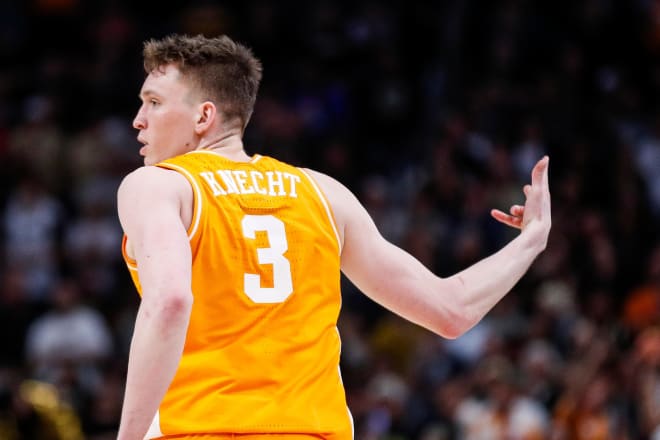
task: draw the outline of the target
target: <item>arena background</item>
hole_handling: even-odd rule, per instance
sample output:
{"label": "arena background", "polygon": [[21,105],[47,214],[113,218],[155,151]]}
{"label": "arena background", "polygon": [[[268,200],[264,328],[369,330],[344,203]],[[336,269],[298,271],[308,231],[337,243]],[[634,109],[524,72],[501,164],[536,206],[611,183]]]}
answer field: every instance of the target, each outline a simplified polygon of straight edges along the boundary
{"label": "arena background", "polygon": [[516,233],[489,218],[489,208],[519,203],[533,163],[544,154],[549,154],[554,227],[546,250],[512,292],[479,325],[460,339],[449,342],[400,320],[374,304],[346,281],[340,328],[343,337],[342,370],[358,439],[660,439],[660,73],[660,0],[525,1],[451,0],[420,2],[188,1],[174,7],[160,1],[6,0],[0,4],[0,304],[0,439],[112,439],[116,435],[130,338],[138,300],[120,256],[121,234],[115,212],[116,189],[123,175],[141,164],[132,118],[139,105],[137,94],[144,76],[141,63],[142,41],[174,32],[213,35],[226,33],[251,47],[264,64],[264,81],[246,137],[246,149],[321,170],[345,183],[360,197],[384,235],[442,275],[449,275],[499,248]]}

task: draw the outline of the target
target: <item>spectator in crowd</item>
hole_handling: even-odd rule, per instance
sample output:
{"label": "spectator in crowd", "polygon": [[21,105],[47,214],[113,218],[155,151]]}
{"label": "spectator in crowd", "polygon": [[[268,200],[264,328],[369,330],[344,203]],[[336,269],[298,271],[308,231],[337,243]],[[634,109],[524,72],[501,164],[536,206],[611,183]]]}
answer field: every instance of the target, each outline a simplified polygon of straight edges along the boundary
{"label": "spectator in crowd", "polygon": [[84,304],[80,295],[80,288],[74,279],[61,279],[53,288],[52,296],[53,308],[34,320],[28,329],[25,344],[25,357],[33,376],[38,379],[56,385],[60,394],[70,405],[78,410],[82,409],[89,394],[96,392],[100,384],[101,377],[100,373],[103,363],[109,359],[113,349],[113,337],[103,315],[97,310]]}

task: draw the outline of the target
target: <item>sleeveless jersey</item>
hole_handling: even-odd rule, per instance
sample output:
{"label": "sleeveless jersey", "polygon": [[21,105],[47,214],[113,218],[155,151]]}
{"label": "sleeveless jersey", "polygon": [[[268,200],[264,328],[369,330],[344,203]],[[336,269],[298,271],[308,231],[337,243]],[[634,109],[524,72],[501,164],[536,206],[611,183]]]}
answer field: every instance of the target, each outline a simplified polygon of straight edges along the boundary
{"label": "sleeveless jersey", "polygon": [[[352,439],[352,423],[339,370],[340,340],[336,324],[341,304],[340,283],[340,243],[332,213],[324,196],[312,178],[304,171],[269,157],[256,155],[250,163],[234,162],[211,151],[192,151],[156,165],[185,175],[193,190],[194,201],[192,221],[188,231],[192,253],[192,290],[194,298],[189,326],[180,364],[146,438],[196,434],[228,433],[247,434],[272,433],[307,434],[333,439]],[[136,263],[129,254],[124,236],[123,254],[137,289],[141,291]]]}

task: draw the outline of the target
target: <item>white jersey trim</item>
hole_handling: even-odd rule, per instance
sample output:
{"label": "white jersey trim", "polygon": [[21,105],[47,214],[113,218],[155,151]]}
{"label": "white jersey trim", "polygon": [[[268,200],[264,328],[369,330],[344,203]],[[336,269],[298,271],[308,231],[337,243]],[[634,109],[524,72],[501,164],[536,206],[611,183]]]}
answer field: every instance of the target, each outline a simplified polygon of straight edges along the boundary
{"label": "white jersey trim", "polygon": [[144,438],[144,440],[152,439],[161,437],[164,435],[160,428],[160,420],[159,411],[157,411],[153,418],[150,426]]}
{"label": "white jersey trim", "polygon": [[191,174],[185,169],[178,165],[166,163],[158,165],[164,168],[170,168],[183,174],[191,184],[196,202],[196,209],[193,215],[193,223],[188,234],[188,238],[190,241],[194,237],[200,223],[202,207],[202,193],[197,182]]}
{"label": "white jersey trim", "polygon": [[134,271],[138,270],[135,258],[129,254],[128,247],[129,242],[128,238],[125,234],[122,239],[121,249],[124,260],[129,270]]}
{"label": "white jersey trim", "polygon": [[[347,406],[346,408],[351,428],[351,439],[355,439],[354,424],[354,420],[351,412],[349,407]],[[343,383],[343,379],[341,371],[341,366],[337,365],[339,379],[342,384],[342,388],[344,387]],[[340,345],[340,354],[341,352],[341,335],[337,326],[335,326],[335,329],[337,333],[339,339]]]}
{"label": "white jersey trim", "polygon": [[327,216],[331,225],[336,238],[339,251],[340,256],[341,255],[342,245],[339,233],[331,210],[329,206],[325,196],[313,178],[302,168],[298,168],[307,178],[310,182],[316,191],[326,211]]}

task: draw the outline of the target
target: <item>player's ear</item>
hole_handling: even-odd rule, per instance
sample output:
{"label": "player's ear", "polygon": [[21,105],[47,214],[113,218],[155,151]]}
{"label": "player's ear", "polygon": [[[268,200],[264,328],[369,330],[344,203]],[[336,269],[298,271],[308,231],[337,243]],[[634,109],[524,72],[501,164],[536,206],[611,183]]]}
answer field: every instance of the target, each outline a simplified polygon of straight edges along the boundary
{"label": "player's ear", "polygon": [[200,134],[207,130],[213,123],[217,115],[217,109],[214,103],[209,101],[205,101],[199,105],[198,110],[195,114],[195,130],[197,134]]}

